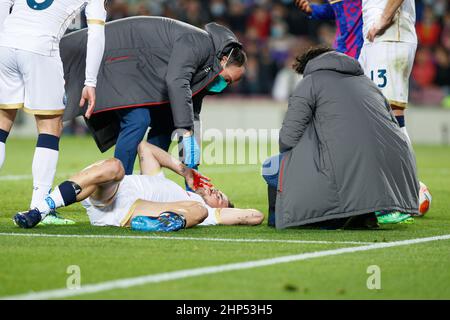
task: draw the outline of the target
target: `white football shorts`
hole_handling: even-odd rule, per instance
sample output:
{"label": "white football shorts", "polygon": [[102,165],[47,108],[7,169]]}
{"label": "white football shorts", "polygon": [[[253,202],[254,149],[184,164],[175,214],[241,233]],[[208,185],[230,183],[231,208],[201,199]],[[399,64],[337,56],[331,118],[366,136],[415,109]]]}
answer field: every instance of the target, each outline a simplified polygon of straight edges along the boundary
{"label": "white football shorts", "polygon": [[362,48],[359,61],[364,70],[365,74],[375,83],[392,105],[398,108],[407,108],[409,92],[409,80],[414,62],[417,45],[413,43],[399,42],[376,42],[374,43],[365,43]]}
{"label": "white football shorts", "polygon": [[63,67],[62,61],[59,56],[52,57],[17,49],[5,47],[0,47],[0,109],[19,109],[23,108],[28,113],[39,115],[60,115],[64,113],[65,106],[64,103],[65,86]]}

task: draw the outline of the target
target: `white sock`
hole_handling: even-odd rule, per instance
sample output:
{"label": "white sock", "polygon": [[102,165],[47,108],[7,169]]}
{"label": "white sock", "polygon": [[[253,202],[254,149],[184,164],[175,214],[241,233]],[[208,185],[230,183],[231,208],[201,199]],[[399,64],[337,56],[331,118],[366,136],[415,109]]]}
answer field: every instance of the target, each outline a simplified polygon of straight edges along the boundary
{"label": "white sock", "polygon": [[52,188],[53,182],[55,176],[59,153],[58,151],[52,149],[37,147],[35,151],[32,167],[33,181],[33,193],[30,208],[36,208],[39,203],[46,198]]}
{"label": "white sock", "polygon": [[49,194],[46,198],[40,201],[39,202],[39,203],[34,207],[38,209],[44,219],[46,215],[47,215],[54,209],[56,209],[65,206],[59,187],[56,187],[54,191]]}
{"label": "white sock", "polygon": [[0,169],[2,168],[5,158],[5,154],[6,150],[5,150],[6,148],[5,143],[1,142],[0,143]]}
{"label": "white sock", "polygon": [[407,131],[406,127],[402,127],[401,129],[406,136],[409,143],[412,144],[411,141],[411,140]]}

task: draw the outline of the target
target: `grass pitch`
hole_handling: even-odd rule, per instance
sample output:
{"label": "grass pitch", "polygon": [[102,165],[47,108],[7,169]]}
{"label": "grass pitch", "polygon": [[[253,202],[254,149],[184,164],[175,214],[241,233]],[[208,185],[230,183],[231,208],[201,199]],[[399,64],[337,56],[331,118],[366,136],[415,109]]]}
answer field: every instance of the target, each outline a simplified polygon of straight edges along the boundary
{"label": "grass pitch", "polygon": [[[77,221],[75,226],[47,226],[25,231],[14,226],[11,219],[15,212],[25,210],[29,204],[31,193],[31,165],[35,139],[9,139],[7,146],[7,160],[0,174],[0,298],[65,288],[70,275],[66,270],[73,265],[80,267],[82,287],[92,284],[108,283],[112,281],[187,270],[345,248],[351,248],[373,243],[380,243],[450,234],[450,147],[416,146],[420,179],[427,184],[433,195],[432,209],[426,217],[417,219],[415,224],[384,227],[376,231],[327,231],[306,229],[274,230],[264,225],[256,227],[199,227],[153,238],[154,234],[140,234],[124,229],[91,227],[81,206],[77,205],[61,210],[62,214]],[[336,255],[253,268],[169,279],[121,288],[114,287],[93,293],[82,292],[61,298],[82,299],[355,299],[384,299],[397,298],[450,299],[450,239],[432,242]],[[256,208],[265,213],[267,205],[265,184],[260,177],[259,165],[218,166],[202,166],[202,172],[213,178],[216,185],[222,188],[238,206]],[[112,154],[101,155],[90,138],[77,138],[63,137],[56,184],[89,164]],[[381,273],[381,290],[369,290],[366,285],[368,277],[367,268],[372,265],[380,266]],[[18,236],[10,233],[56,235],[60,237]],[[212,241],[204,238],[245,239],[241,241]],[[274,240],[322,241],[312,243]],[[266,240],[268,242],[244,241],[246,239]],[[184,240],[172,240],[181,236]],[[62,237],[71,235],[80,237]]]}

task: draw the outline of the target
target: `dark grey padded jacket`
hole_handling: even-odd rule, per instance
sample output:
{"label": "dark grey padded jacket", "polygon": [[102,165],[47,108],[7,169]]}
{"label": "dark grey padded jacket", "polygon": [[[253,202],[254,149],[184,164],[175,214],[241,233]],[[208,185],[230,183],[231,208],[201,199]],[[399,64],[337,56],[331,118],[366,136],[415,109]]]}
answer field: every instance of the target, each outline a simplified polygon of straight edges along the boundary
{"label": "dark grey padded jacket", "polygon": [[340,53],[330,52],[311,60],[306,67],[303,80],[299,84],[290,98],[289,107],[280,134],[280,152],[287,152],[281,164],[276,209],[276,228],[284,228],[304,225],[339,218],[349,217],[381,210],[396,210],[413,214],[418,212],[419,183],[417,179],[415,157],[386,100],[378,88],[364,74],[362,69],[357,61]]}
{"label": "dark grey padded jacket", "polygon": [[[222,70],[220,59],[225,49],[231,45],[241,46],[236,37],[229,29],[215,23],[206,25],[204,30],[176,20],[160,17],[133,17],[106,23],[106,47],[103,61],[100,68],[97,87],[97,103],[92,120],[87,121],[101,150],[111,147],[119,130],[117,120],[110,112],[107,116],[104,112],[125,108],[170,104],[175,128],[186,128],[193,127],[195,118],[200,112],[204,89],[215,79]],[[63,37],[60,45],[61,57],[63,61],[66,84],[67,104],[64,120],[70,120],[84,113],[78,105],[85,78],[85,67],[87,36],[87,30],[83,29]]]}

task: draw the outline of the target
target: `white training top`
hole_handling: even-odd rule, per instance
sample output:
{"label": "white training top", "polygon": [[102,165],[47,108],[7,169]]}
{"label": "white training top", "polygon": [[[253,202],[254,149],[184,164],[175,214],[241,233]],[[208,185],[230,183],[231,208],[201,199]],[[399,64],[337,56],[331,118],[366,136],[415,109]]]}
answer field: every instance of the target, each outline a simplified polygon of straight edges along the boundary
{"label": "white training top", "polygon": [[[404,42],[417,44],[417,36],[415,28],[416,17],[415,4],[414,0],[405,0],[394,17],[393,23],[385,32],[385,33],[375,38],[374,42],[381,42],[385,41],[396,42]],[[367,36],[368,32],[372,26],[376,23],[381,16],[388,1],[389,0],[362,0],[363,26],[364,41],[368,43]]]}
{"label": "white training top", "polygon": [[71,22],[80,11],[85,8],[88,26],[88,40],[86,64],[86,78],[85,85],[96,87],[98,72],[104,52],[105,42],[104,26],[106,19],[106,12],[103,0],[0,0],[0,46],[13,48],[28,51],[47,56],[59,56],[59,44],[61,39]]}

